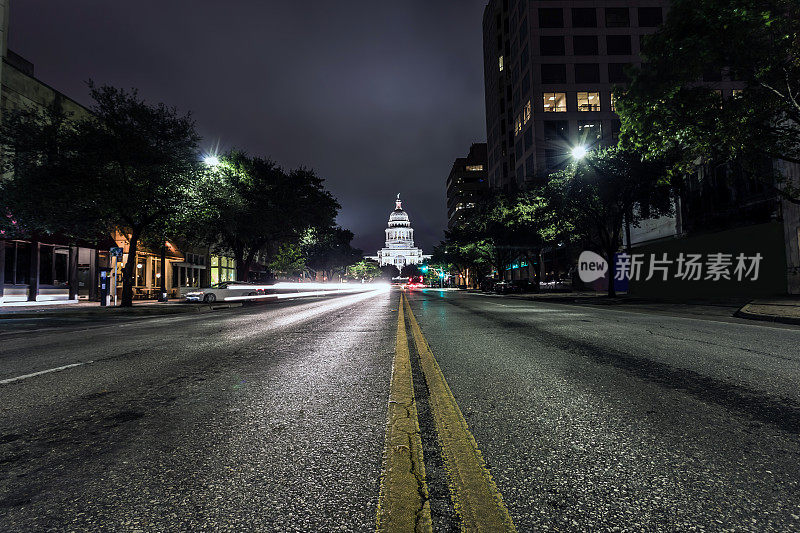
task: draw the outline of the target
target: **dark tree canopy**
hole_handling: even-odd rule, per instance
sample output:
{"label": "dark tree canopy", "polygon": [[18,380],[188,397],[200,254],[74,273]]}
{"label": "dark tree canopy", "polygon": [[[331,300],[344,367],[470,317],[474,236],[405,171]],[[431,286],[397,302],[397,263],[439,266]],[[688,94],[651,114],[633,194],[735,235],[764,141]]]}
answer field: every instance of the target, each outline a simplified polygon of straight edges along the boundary
{"label": "dark tree canopy", "polygon": [[[646,39],[644,48],[645,62],[626,92],[618,91],[623,143],[652,156],[669,160],[675,175],[680,175],[692,169],[698,160],[731,161],[768,182],[778,177],[765,170],[762,160],[769,158],[800,164],[800,4],[794,0],[676,0],[672,4],[665,24],[658,32]],[[717,80],[739,81],[737,94],[719,95]],[[786,183],[779,190],[785,197],[799,199],[800,191]]]}
{"label": "dark tree canopy", "polygon": [[8,159],[14,174],[10,182],[3,184],[4,196],[12,203],[7,208],[12,215],[18,212],[24,226],[33,232],[59,233],[74,238],[90,239],[119,230],[128,235],[129,253],[123,276],[122,306],[132,306],[134,268],[139,241],[157,226],[161,234],[168,220],[179,217],[191,205],[188,201],[198,170],[197,145],[199,140],[192,118],[162,104],[152,105],[141,100],[136,92],[90,85],[90,93],[93,100],[92,117],[71,120],[56,106],[44,112],[24,111],[13,115],[4,126],[2,140],[5,152],[16,154]]}
{"label": "dark tree canopy", "polygon": [[257,255],[264,254],[269,262],[285,243],[299,243],[306,232],[315,228],[328,228],[332,225],[340,206],[323,185],[323,180],[312,171],[302,168],[287,173],[270,160],[251,156],[239,151],[233,151],[223,157],[217,167],[208,169],[201,191],[199,200],[202,205],[202,215],[196,227],[196,235],[219,249],[232,253],[237,263],[237,278],[244,282]]}

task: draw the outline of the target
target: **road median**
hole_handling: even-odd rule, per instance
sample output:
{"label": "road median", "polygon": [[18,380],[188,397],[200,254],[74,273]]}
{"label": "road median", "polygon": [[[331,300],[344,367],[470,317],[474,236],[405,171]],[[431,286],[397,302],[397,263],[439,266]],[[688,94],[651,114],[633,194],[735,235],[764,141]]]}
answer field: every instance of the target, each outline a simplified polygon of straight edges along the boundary
{"label": "road median", "polygon": [[377,531],[389,533],[403,531],[432,532],[432,525],[418,417],[413,388],[412,373],[402,296],[398,308],[398,317],[396,347],[393,363],[388,409],[383,471],[377,513]]}
{"label": "road median", "polygon": [[437,436],[447,472],[454,508],[461,519],[462,531],[515,532],[515,526],[506,506],[463,415],[426,340],[406,298],[402,297],[425,380],[429,390],[429,399],[436,429]]}

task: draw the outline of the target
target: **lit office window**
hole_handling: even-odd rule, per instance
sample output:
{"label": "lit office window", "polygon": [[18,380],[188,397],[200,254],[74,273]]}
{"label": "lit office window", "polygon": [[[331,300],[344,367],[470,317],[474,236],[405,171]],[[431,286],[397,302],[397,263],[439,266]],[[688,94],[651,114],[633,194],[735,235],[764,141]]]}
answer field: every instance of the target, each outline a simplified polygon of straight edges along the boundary
{"label": "lit office window", "polygon": [[567,112],[566,97],[566,93],[560,92],[554,93],[543,93],[543,107],[545,112]]}
{"label": "lit office window", "polygon": [[478,171],[483,171],[484,169],[484,165],[468,165],[467,167],[466,165],[466,170],[471,172]]}
{"label": "lit office window", "polygon": [[498,59],[499,71],[501,71],[501,73],[504,69],[504,56],[500,55]]}
{"label": "lit office window", "polygon": [[579,111],[600,111],[600,92],[577,92],[577,103]]}
{"label": "lit office window", "polygon": [[516,136],[517,135],[521,132],[522,128],[522,115],[518,115],[516,118],[515,122],[515,126],[514,130]]}
{"label": "lit office window", "polygon": [[578,121],[577,125],[579,138],[582,143],[589,144],[598,142],[602,139],[601,122],[599,121]]}
{"label": "lit office window", "polygon": [[530,100],[529,99],[524,108],[523,115],[523,125],[528,123],[531,117],[532,109]]}
{"label": "lit office window", "polygon": [[615,96],[612,91],[610,97],[610,109],[612,112],[616,112],[616,107]]}

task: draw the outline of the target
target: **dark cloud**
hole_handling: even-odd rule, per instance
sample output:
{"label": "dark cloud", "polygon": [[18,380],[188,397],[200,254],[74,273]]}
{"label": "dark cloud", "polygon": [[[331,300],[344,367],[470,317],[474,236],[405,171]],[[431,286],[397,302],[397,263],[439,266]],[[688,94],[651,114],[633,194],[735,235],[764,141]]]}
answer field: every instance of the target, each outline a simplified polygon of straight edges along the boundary
{"label": "dark cloud", "polygon": [[445,181],[453,159],[466,154],[470,143],[485,140],[481,19],[485,0],[379,2],[199,0],[185,1],[144,0],[136,2],[24,0],[12,3],[9,47],[35,64],[38,78],[80,101],[87,104],[85,80],[125,87],[137,87],[147,100],[165,102],[193,112],[207,146],[238,147],[271,157],[285,167],[304,165],[317,169],[342,204],[339,222],[356,233],[355,244],[371,254],[382,244],[383,230],[396,193],[401,193],[415,228],[418,242],[428,251],[439,241],[446,222]]}

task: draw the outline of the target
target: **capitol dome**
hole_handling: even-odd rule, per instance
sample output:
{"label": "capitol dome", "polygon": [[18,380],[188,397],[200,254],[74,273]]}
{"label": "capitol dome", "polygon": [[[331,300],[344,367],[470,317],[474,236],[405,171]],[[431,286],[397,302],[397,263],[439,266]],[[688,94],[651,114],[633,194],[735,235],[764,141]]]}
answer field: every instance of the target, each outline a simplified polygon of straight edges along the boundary
{"label": "capitol dome", "polygon": [[392,227],[410,227],[410,221],[408,215],[401,207],[401,202],[398,195],[396,202],[397,208],[390,214],[389,221],[389,226]]}

